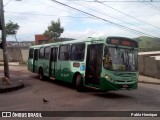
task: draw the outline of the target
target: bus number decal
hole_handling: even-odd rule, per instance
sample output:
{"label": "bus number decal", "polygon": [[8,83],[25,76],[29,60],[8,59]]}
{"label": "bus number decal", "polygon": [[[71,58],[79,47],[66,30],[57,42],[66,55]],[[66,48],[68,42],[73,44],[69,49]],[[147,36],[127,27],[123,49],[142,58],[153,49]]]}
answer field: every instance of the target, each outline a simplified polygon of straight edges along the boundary
{"label": "bus number decal", "polygon": [[80,63],[73,63],[73,67],[79,67],[80,65]]}

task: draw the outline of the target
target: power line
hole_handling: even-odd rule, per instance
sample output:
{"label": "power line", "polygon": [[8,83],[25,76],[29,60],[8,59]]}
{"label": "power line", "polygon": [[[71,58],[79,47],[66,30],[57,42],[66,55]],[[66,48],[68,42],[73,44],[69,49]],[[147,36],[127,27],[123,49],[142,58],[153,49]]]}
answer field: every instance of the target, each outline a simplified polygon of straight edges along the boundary
{"label": "power line", "polygon": [[[92,7],[92,8],[89,8],[89,9],[101,14],[109,17],[117,20],[126,24],[127,24],[131,25],[136,26],[130,22],[125,21],[120,19],[117,19],[117,18],[101,12],[99,11],[101,10],[95,9],[94,10],[93,7],[87,4],[81,4],[75,3],[79,5],[79,6],[86,7],[85,5]],[[154,31],[153,31],[150,29],[149,29],[142,27],[138,26],[138,28],[146,30],[155,34],[156,33],[160,34],[158,32]]]}
{"label": "power line", "polygon": [[144,35],[150,36],[154,37],[151,35],[147,34],[143,32],[141,32],[137,30],[135,30],[131,28],[118,24],[105,19],[92,14],[78,9],[70,6],[61,2],[55,0],[51,0],[54,2],[60,4],[64,6],[75,10],[81,12],[85,14],[96,18],[97,19],[104,21],[113,25],[122,29],[129,31],[133,33]]}
{"label": "power line", "polygon": [[[150,7],[156,10],[160,11],[160,8],[155,5],[153,5],[153,4],[149,2],[145,3],[146,2],[142,3],[145,4]],[[142,0],[144,1],[146,0]]]}
{"label": "power line", "polygon": [[39,0],[36,0],[37,2],[42,4],[48,7],[54,7],[54,9],[57,8],[56,9],[69,12],[71,12],[65,9],[62,9],[58,7],[56,7],[54,6],[50,4],[46,4],[46,2],[43,2]]}
{"label": "power line", "polygon": [[54,15],[44,14],[32,13],[18,12],[9,11],[5,11],[5,12],[19,14],[23,14],[32,15],[45,16],[52,16],[65,17],[76,18],[89,19],[87,18],[96,19],[92,17],[82,17],[84,16],[80,17],[70,16],[66,16]]}
{"label": "power line", "polygon": [[112,7],[99,1],[95,1],[97,2],[104,5],[105,6],[106,6],[114,10],[127,16],[134,19],[146,24],[156,28],[159,29],[160,29],[160,28],[149,23],[143,21],[134,17],[123,12]]}
{"label": "power line", "polygon": [[[150,0],[146,1],[142,0],[139,1],[135,0],[125,0],[117,1],[119,0],[110,1],[106,0],[104,1],[100,1],[103,2],[124,2],[122,3],[129,2],[138,2],[147,3],[160,2],[159,0]],[[70,1],[75,1],[88,2],[95,2],[99,0],[67,0]]]}
{"label": "power line", "polygon": [[[96,0],[93,2],[97,2],[102,4],[118,12],[120,12],[120,13],[125,15],[131,18],[139,21],[146,24],[156,28],[160,29],[160,28],[151,24],[138,19],[134,17],[123,12],[112,7],[101,2],[101,1]],[[146,2],[148,1],[142,0],[145,2]],[[147,4],[148,3],[146,3],[146,4]]]}
{"label": "power line", "polygon": [[12,1],[13,0],[9,0],[8,2],[3,5],[4,7]]}

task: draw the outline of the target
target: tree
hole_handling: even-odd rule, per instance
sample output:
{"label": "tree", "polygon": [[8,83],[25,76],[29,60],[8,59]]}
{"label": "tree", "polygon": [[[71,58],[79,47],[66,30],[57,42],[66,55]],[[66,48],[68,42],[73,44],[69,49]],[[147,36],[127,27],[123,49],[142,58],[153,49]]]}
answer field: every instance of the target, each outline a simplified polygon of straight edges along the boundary
{"label": "tree", "polygon": [[65,28],[61,27],[60,19],[59,18],[57,22],[53,21],[51,21],[51,25],[49,27],[48,25],[48,30],[45,30],[44,34],[47,39],[51,42],[53,42],[57,40],[58,40],[58,39],[61,35],[63,33],[64,29]]}
{"label": "tree", "polygon": [[22,51],[21,53],[21,48],[17,39],[16,34],[17,36],[17,31],[18,31],[20,27],[17,23],[12,23],[14,22],[10,21],[6,24],[6,32],[7,36],[10,35],[14,37],[18,45],[19,50],[21,58],[22,63],[23,62]]}
{"label": "tree", "polygon": [[19,25],[16,23],[11,22],[13,21],[9,21],[6,25],[6,34],[8,35],[12,35],[16,37],[17,32],[19,28]]}

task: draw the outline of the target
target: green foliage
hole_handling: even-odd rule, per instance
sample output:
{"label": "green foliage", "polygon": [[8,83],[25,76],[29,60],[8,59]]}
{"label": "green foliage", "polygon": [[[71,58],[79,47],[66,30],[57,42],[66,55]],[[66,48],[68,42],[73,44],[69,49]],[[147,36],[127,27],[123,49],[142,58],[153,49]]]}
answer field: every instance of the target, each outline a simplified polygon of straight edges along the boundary
{"label": "green foliage", "polygon": [[137,41],[138,41],[140,49],[141,48],[148,48],[159,47],[160,43],[160,38],[154,38],[145,36],[141,36],[139,37],[134,39]]}
{"label": "green foliage", "polygon": [[49,27],[48,25],[48,30],[45,30],[44,35],[45,35],[48,40],[49,38],[49,41],[53,42],[57,40],[61,35],[63,33],[64,29],[65,28],[61,27],[60,19],[59,18],[57,22],[53,21],[51,21],[51,25]]}
{"label": "green foliage", "polygon": [[58,42],[68,41],[75,40],[74,38],[60,38],[59,37]]}
{"label": "green foliage", "polygon": [[139,43],[139,48],[141,51],[145,51],[143,50],[148,51],[160,50],[160,38],[156,38],[144,36],[141,36],[134,39]]}
{"label": "green foliage", "polygon": [[19,30],[19,25],[16,23],[11,22],[13,21],[9,21],[6,25],[6,34],[9,35],[16,35],[17,33],[18,28]]}

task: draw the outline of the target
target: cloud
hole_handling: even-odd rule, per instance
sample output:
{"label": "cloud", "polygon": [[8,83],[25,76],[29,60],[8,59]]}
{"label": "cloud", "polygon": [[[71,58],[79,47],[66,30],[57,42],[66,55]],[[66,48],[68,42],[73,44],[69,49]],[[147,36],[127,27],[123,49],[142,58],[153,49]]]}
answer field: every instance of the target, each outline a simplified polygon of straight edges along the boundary
{"label": "cloud", "polygon": [[112,26],[109,30],[105,29],[100,29],[100,30],[88,28],[83,31],[65,31],[62,35],[62,37],[66,37],[66,36],[70,38],[80,39],[84,39],[90,37],[94,37],[109,36],[115,36],[124,37],[128,37],[133,38],[138,36],[127,32],[125,32],[122,30],[116,28],[112,28]]}
{"label": "cloud", "polygon": [[[93,37],[114,34],[112,35],[131,37],[138,36],[138,34],[136,35],[116,27],[109,22],[112,22],[134,29],[160,37],[159,35],[160,29],[148,25],[142,22],[136,20],[128,16],[133,16],[135,18],[156,26],[160,26],[160,21],[159,23],[160,16],[159,11],[149,5],[144,4],[139,2],[135,3],[119,2],[105,2],[106,5],[101,4],[96,2],[73,1],[61,0],[58,1],[68,5],[83,11],[94,15],[101,18],[105,19],[106,21],[99,20],[83,13],[58,4],[50,0],[29,0],[15,1],[13,0],[5,6],[5,16],[6,24],[10,20],[21,25],[17,35],[22,41],[27,39],[34,40],[34,34],[42,34],[48,26],[52,20],[56,21],[60,17],[61,23],[65,30],[62,35],[63,37],[80,38],[85,38],[90,36]],[[150,3],[160,7],[160,3]],[[79,17],[87,17],[85,18],[77,18]],[[35,14],[42,14],[40,15],[33,15]],[[155,33],[152,31],[156,31]],[[27,13],[29,14],[22,14]]]}

